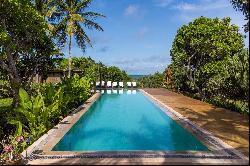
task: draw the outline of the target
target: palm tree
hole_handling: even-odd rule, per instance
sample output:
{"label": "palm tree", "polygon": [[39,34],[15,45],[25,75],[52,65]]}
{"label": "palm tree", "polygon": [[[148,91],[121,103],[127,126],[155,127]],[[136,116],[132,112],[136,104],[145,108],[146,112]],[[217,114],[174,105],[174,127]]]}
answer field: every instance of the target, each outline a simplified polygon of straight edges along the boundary
{"label": "palm tree", "polygon": [[86,27],[90,29],[95,29],[99,31],[103,31],[102,27],[95,22],[93,21],[98,17],[106,17],[103,15],[98,13],[92,12],[86,12],[85,9],[90,5],[91,1],[92,0],[56,0],[58,7],[57,6],[57,11],[52,14],[52,19],[57,19],[58,23],[59,22],[56,26],[56,33],[61,35],[60,36],[59,42],[65,44],[68,38],[69,40],[69,45],[68,43],[69,49],[69,77],[71,74],[71,51],[73,43],[72,42],[72,37],[74,37],[78,46],[84,51],[82,52],[84,52],[86,48],[86,44],[89,44],[92,48],[91,42],[89,38],[85,32],[83,27]]}

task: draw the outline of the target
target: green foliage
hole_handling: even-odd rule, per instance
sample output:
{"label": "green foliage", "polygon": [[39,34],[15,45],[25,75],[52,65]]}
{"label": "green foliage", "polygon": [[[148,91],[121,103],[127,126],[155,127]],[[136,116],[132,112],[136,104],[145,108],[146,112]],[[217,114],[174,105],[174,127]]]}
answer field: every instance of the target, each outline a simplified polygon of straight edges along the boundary
{"label": "green foliage", "polygon": [[8,78],[6,72],[1,71],[1,68],[0,70],[0,99],[3,98],[11,97],[10,96],[10,83]]}
{"label": "green foliage", "polygon": [[128,79],[128,76],[125,71],[121,71],[118,67],[112,66],[111,66],[107,68],[107,71],[105,77],[104,75],[105,80],[109,80],[113,82],[115,81],[117,82],[122,81],[126,81],[124,80]]}
{"label": "green foliage", "polygon": [[156,72],[155,74],[141,77],[142,78],[138,78],[138,85],[143,88],[160,88],[164,86],[165,74],[163,73]]}
{"label": "green foliage", "polygon": [[63,1],[59,0],[57,2],[56,0],[57,8],[52,14],[50,19],[48,20],[53,21],[52,22],[56,20],[55,30],[54,33],[56,33],[58,37],[59,35],[58,42],[61,44],[65,44],[68,39],[69,41],[69,62],[68,68],[69,70],[69,77],[71,74],[71,57],[72,39],[75,39],[77,44],[82,50],[84,53],[87,45],[88,44],[91,46],[91,41],[87,34],[86,33],[83,27],[85,27],[89,29],[95,29],[99,31],[103,31],[102,27],[97,23],[96,24],[95,19],[98,17],[106,17],[103,15],[98,13],[92,12],[85,12],[86,8],[90,5],[91,1],[92,0],[68,1]]}
{"label": "green foliage", "polygon": [[230,19],[226,18],[220,21],[218,18],[212,19],[207,18],[201,17],[186,25],[182,26],[178,31],[172,46],[171,53],[173,65],[173,72],[174,82],[175,86],[181,89],[186,89],[192,91],[198,91],[201,95],[204,85],[209,78],[222,70],[221,64],[226,60],[231,57],[236,53],[243,48],[243,37],[238,31],[238,27],[230,24]]}
{"label": "green foliage", "polygon": [[36,73],[42,73],[47,70],[50,63],[53,55],[57,53],[56,49],[54,47],[54,43],[48,35],[48,25],[43,16],[40,15],[29,0],[2,0],[0,6],[0,50],[0,71],[6,73],[10,82],[11,90],[12,94],[14,98],[14,105],[17,106],[18,104],[18,91],[21,86],[28,88],[32,80]]}
{"label": "green foliage", "polygon": [[212,19],[201,17],[186,25],[182,26],[178,31],[173,43],[171,51],[173,75],[173,81],[174,85],[178,90],[188,92],[203,100],[209,101],[215,99],[227,103],[227,100],[242,101],[244,104],[248,99],[248,88],[249,72],[248,68],[249,66],[248,62],[249,58],[248,50],[243,49],[244,46],[243,41],[243,36],[239,33],[239,29],[235,25],[231,25],[229,17],[221,20],[217,18]]}
{"label": "green foliage", "polygon": [[7,121],[7,117],[11,117],[14,116],[14,112],[12,106],[12,100],[13,102],[12,98],[3,98],[5,99],[0,99],[0,118],[1,116],[0,121],[0,138],[3,138],[6,133],[11,133],[14,129],[13,125],[8,124]]}
{"label": "green foliage", "polygon": [[103,30],[96,22],[93,21],[98,17],[104,17],[103,15],[98,13],[92,12],[85,12],[86,8],[90,5],[91,1],[91,0],[82,0],[78,1],[56,1],[57,8],[53,14],[52,14],[50,19],[48,19],[52,22],[57,21],[55,28],[57,34],[60,34],[60,38],[59,42],[61,43],[65,43],[67,39],[67,35],[70,38],[69,49],[71,48],[71,37],[75,37],[77,45],[84,51],[85,51],[87,43],[91,45],[91,42],[89,38],[83,28],[83,26],[84,26],[89,29],[95,29],[100,31],[104,31]]}
{"label": "green foliage", "polygon": [[81,77],[76,74],[68,79],[68,77],[62,80],[62,82],[56,85],[54,84],[44,84],[36,86],[36,94],[29,96],[27,92],[23,89],[19,89],[20,105],[15,110],[16,113],[14,117],[8,117],[8,123],[16,126],[16,135],[22,135],[19,133],[29,133],[35,139],[39,138],[43,133],[52,127],[62,119],[84,102],[89,97],[90,87],[90,79],[86,77]]}
{"label": "green foliage", "polygon": [[[106,81],[126,81],[131,80],[131,79],[125,71],[123,71],[117,67],[113,66],[108,67],[105,65],[101,63],[97,63],[92,59],[89,57],[81,57],[77,58],[75,57],[73,58],[72,59],[72,69],[75,70],[81,70],[81,76],[85,76],[89,78],[91,82],[95,83],[97,80]],[[61,59],[55,66],[60,69],[67,69],[68,65],[68,59]]]}
{"label": "green foliage", "polygon": [[75,75],[69,78],[67,78],[63,79],[61,84],[58,86],[61,86],[63,89],[63,104],[67,107],[63,109],[63,114],[64,116],[68,114],[73,109],[75,109],[75,107],[80,105],[82,103],[89,97],[90,93],[90,89],[91,85],[90,82],[90,78],[86,77],[80,77],[79,75],[75,74]]}
{"label": "green foliage", "polygon": [[17,123],[21,123],[23,127],[24,128],[28,129],[28,131],[35,139],[40,137],[46,130],[46,126],[50,125],[49,116],[49,110],[45,107],[43,98],[40,92],[37,96],[33,97],[32,95],[31,99],[28,94],[24,89],[20,89],[19,92],[20,102],[20,106],[15,109],[16,112],[20,113],[20,115],[18,115],[14,118],[9,118],[9,123],[13,124],[13,122]]}
{"label": "green foliage", "polygon": [[245,32],[248,32],[249,31],[249,0],[230,0],[230,1],[235,9],[238,11],[238,10],[242,12],[245,17],[245,21],[246,20],[248,21],[247,24],[244,25],[245,28],[244,29]]}

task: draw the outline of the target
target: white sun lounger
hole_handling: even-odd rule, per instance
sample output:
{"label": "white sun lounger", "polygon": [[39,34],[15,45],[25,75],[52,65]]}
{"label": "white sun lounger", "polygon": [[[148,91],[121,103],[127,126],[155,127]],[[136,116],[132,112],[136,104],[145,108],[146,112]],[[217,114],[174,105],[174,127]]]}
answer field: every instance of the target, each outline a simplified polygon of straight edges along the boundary
{"label": "white sun lounger", "polygon": [[100,86],[100,82],[96,82],[96,86],[100,87],[98,86]]}
{"label": "white sun lounger", "polygon": [[132,86],[135,87],[136,87],[136,82],[132,82]]}
{"label": "white sun lounger", "polygon": [[101,94],[104,94],[105,91],[103,90],[101,90]]}
{"label": "white sun lounger", "polygon": [[127,90],[127,94],[130,95],[131,94],[131,90]]}
{"label": "white sun lounger", "polygon": [[124,87],[123,82],[119,82],[119,87],[123,87],[122,88]]}
{"label": "white sun lounger", "polygon": [[107,94],[111,94],[111,90],[107,90]]}
{"label": "white sun lounger", "polygon": [[127,82],[127,87],[130,88],[131,86],[131,82]]}
{"label": "white sun lounger", "polygon": [[107,81],[107,87],[112,87],[111,82],[112,81]]}
{"label": "white sun lounger", "polygon": [[113,82],[112,85],[112,87],[117,87],[118,83],[117,85],[117,82]]}
{"label": "white sun lounger", "polygon": [[105,81],[102,81],[101,83],[101,87],[104,87],[105,85]]}
{"label": "white sun lounger", "polygon": [[112,90],[113,94],[117,94],[117,90]]}

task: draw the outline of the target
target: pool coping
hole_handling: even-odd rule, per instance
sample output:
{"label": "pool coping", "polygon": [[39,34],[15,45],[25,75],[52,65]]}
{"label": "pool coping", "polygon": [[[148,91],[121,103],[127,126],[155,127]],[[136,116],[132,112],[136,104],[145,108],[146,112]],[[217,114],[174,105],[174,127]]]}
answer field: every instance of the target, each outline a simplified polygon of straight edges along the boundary
{"label": "pool coping", "polygon": [[203,129],[197,126],[180,114],[170,107],[158,100],[154,97],[148,93],[141,89],[138,89],[164,112],[192,134],[194,135],[204,144],[211,150],[210,152],[198,151],[155,151],[151,150],[115,151],[78,151],[74,152],[70,151],[52,151],[52,149],[68,131],[80,118],[89,108],[101,95],[100,93],[96,93],[91,97],[82,105],[74,112],[65,118],[57,125],[45,134],[35,142],[25,151],[21,154],[26,157],[25,158],[26,163],[33,160],[41,160],[45,162],[49,163],[56,160],[65,159],[69,161],[74,159],[85,160],[91,159],[92,161],[95,160],[99,164],[108,164],[101,160],[100,162],[100,158],[105,159],[111,159],[115,161],[126,158],[130,160],[128,164],[138,163],[137,159],[138,160],[143,160],[144,164],[151,163],[152,165],[152,159],[154,160],[153,164],[162,163],[162,159],[167,159],[167,163],[175,163],[182,162],[180,163],[203,164],[215,163],[220,164],[248,164],[248,158],[230,146]]}

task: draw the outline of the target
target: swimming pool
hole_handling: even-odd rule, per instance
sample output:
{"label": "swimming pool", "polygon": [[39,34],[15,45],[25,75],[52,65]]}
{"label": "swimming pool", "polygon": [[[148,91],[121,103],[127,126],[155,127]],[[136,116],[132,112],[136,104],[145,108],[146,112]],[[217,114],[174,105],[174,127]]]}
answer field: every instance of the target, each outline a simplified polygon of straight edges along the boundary
{"label": "swimming pool", "polygon": [[194,136],[164,113],[161,109],[139,91],[135,90],[112,90],[107,90],[102,95],[90,108],[51,150],[56,151],[96,151],[101,150],[114,151],[125,150],[164,150],[185,151],[189,150],[200,151],[208,151],[208,148],[204,145]]}

